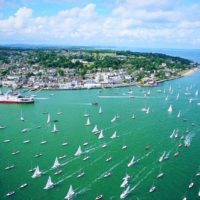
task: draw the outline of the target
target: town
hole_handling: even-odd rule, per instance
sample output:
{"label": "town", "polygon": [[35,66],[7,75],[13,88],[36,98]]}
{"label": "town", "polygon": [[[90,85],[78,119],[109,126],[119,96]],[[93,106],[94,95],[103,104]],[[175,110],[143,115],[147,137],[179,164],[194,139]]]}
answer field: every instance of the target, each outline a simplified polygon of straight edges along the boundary
{"label": "town", "polygon": [[6,87],[10,87],[14,89],[20,88],[39,89],[86,89],[97,88],[116,87],[133,85],[150,86],[154,86],[163,81],[181,77],[185,71],[198,67],[198,64],[186,59],[164,55],[165,54],[141,53],[136,53],[129,51],[100,50],[94,49],[25,49],[2,48],[0,50],[0,85]]}

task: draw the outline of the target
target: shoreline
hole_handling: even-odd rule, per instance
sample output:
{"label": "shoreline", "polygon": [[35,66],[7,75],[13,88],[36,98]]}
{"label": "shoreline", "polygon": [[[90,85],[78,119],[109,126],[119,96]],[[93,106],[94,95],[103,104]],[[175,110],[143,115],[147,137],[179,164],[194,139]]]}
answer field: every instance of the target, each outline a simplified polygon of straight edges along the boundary
{"label": "shoreline", "polygon": [[194,68],[193,68],[182,72],[181,75],[183,77],[188,76],[200,70],[199,69],[198,67]]}

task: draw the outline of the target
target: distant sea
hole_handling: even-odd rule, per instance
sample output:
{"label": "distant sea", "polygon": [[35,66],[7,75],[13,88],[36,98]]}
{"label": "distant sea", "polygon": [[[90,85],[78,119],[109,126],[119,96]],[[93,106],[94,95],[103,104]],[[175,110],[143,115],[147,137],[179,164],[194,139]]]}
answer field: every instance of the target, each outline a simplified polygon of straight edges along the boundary
{"label": "distant sea", "polygon": [[200,63],[200,49],[177,49],[161,48],[138,48],[122,47],[118,47],[115,49],[120,50],[128,50],[136,52],[143,52],[160,53],[165,54],[173,56],[176,56],[188,59],[194,61],[192,62],[196,62]]}

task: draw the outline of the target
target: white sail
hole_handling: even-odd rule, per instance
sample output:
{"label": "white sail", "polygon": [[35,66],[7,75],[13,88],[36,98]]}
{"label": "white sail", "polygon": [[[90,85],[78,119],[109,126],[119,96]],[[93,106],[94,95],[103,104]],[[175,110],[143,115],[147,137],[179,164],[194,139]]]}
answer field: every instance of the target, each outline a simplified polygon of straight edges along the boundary
{"label": "white sail", "polygon": [[50,114],[48,112],[47,123],[50,123]]}
{"label": "white sail", "polygon": [[85,125],[88,126],[91,124],[90,121],[89,117],[88,117]]}
{"label": "white sail", "polygon": [[39,167],[38,165],[35,169],[34,174],[33,173],[32,178],[36,178],[41,176],[41,170],[40,172]]}
{"label": "white sail", "polygon": [[198,90],[196,90],[195,95],[196,96],[198,96],[199,93]]}
{"label": "white sail", "polygon": [[131,118],[134,119],[135,119],[135,115],[133,114]]}
{"label": "white sail", "polygon": [[178,100],[180,95],[179,94],[178,92],[176,99]]}
{"label": "white sail", "polygon": [[150,108],[148,107],[146,111],[146,114],[150,114],[149,113]]}
{"label": "white sail", "polygon": [[81,146],[79,146],[75,154],[74,155],[76,156],[80,156],[82,153]]}
{"label": "white sail", "polygon": [[135,157],[134,155],[130,161],[127,166],[130,167],[135,163],[134,159],[135,161]]}
{"label": "white sail", "polygon": [[20,120],[23,121],[24,121],[24,118],[22,114],[22,109],[21,111]]}
{"label": "white sail", "polygon": [[129,186],[121,193],[120,198],[121,199],[125,199],[129,193],[130,192],[129,189],[130,191],[130,186]]}
{"label": "white sail", "polygon": [[99,135],[98,138],[99,139],[100,139],[104,138],[103,131],[104,130],[101,130]]}
{"label": "white sail", "polygon": [[96,124],[92,130],[92,133],[95,133],[99,131],[97,127],[97,126]]}
{"label": "white sail", "polygon": [[46,190],[47,190],[53,187],[53,183],[50,176],[49,176],[48,180],[44,188]]}
{"label": "white sail", "polygon": [[115,131],[110,138],[113,139],[117,137],[117,132]]}
{"label": "white sail", "polygon": [[165,151],[159,159],[159,162],[162,162],[165,156],[166,152]]}
{"label": "white sail", "polygon": [[102,112],[102,108],[100,106],[99,110],[99,114],[103,113]]}
{"label": "white sail", "polygon": [[170,114],[173,110],[172,105],[170,105],[168,109],[168,111]]}
{"label": "white sail", "polygon": [[173,138],[175,134],[176,131],[175,128],[170,136],[170,138]]}
{"label": "white sail", "polygon": [[168,100],[168,96],[166,96],[165,99],[166,102]]}
{"label": "white sail", "polygon": [[58,130],[55,123],[54,124],[53,128],[51,132],[53,133],[58,132]]}
{"label": "white sail", "polygon": [[180,118],[181,114],[181,111],[179,111],[178,115],[177,113],[177,118]]}
{"label": "white sail", "polygon": [[115,115],[111,121],[111,123],[115,122],[117,118]]}
{"label": "white sail", "polygon": [[72,199],[75,194],[75,192],[72,187],[72,185],[70,185],[68,192],[64,199],[67,200],[68,200]]}
{"label": "white sail", "polygon": [[59,162],[57,156],[52,167],[52,169],[56,169],[57,168],[61,165]]}
{"label": "white sail", "polygon": [[128,183],[128,181],[130,177],[128,174],[123,178],[123,181],[120,186],[120,187],[124,188]]}

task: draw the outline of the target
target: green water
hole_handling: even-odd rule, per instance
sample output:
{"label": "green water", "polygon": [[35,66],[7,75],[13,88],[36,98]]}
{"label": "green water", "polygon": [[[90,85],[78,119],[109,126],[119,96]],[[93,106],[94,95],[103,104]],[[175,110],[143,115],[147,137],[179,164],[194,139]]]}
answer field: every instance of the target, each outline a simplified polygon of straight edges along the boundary
{"label": "green water", "polygon": [[[6,199],[5,194],[13,190],[16,194],[9,198],[19,200],[64,199],[71,183],[77,195],[72,199],[93,200],[99,194],[103,194],[104,199],[120,199],[120,195],[124,189],[119,187],[126,172],[130,175],[129,185],[132,191],[125,199],[156,200],[175,200],[182,199],[185,195],[192,200],[198,199],[198,193],[200,186],[200,178],[195,176],[199,169],[200,163],[200,154],[199,150],[200,140],[200,106],[196,106],[200,100],[200,96],[195,97],[195,91],[200,89],[200,72],[187,77],[168,82],[154,88],[144,88],[132,87],[135,98],[127,98],[127,93],[130,88],[117,88],[101,90],[63,91],[44,91],[31,93],[37,95],[35,105],[0,105],[0,124],[8,127],[0,130],[0,199]],[[55,158],[66,154],[66,158],[59,160],[62,166],[58,168],[63,170],[62,174],[54,176],[55,170],[51,170]],[[180,137],[185,134],[187,127],[190,131],[187,136],[192,140],[189,149],[184,146],[177,148],[180,142]],[[40,177],[35,179],[31,178],[32,173],[27,170],[38,165],[44,174]],[[95,124],[104,131],[104,138],[100,140],[91,131]],[[53,188],[47,191],[43,189],[47,181],[49,174],[55,184]],[[83,115],[86,111],[90,113],[91,126],[85,126],[86,119]],[[160,163],[158,160],[164,151],[170,153],[169,158]],[[169,138],[174,128],[179,130],[179,136],[176,140]],[[73,156],[80,144],[85,153],[78,157]],[[127,165],[133,155],[139,161],[128,169]],[[56,125],[60,131],[52,134],[53,120],[57,120]],[[158,187],[152,194],[148,192],[153,183]],[[111,120],[116,113],[121,117],[115,122],[111,124]],[[140,110],[145,106],[150,107],[149,115]],[[161,168],[165,175],[161,179],[156,178]],[[114,131],[117,131],[118,138],[112,140],[110,137]],[[4,170],[5,166],[14,164],[15,168],[11,170]],[[143,92],[150,90],[150,97],[143,98]],[[101,178],[106,171],[111,172],[111,177]],[[171,103],[174,111],[170,114],[166,111]],[[81,170],[85,172],[85,177],[76,178]],[[51,122],[47,125],[47,111],[51,116]],[[29,185],[23,189],[17,189],[25,182]],[[192,180],[195,186],[188,190],[188,186]],[[20,121],[20,114],[22,110],[25,121]],[[99,102],[98,106],[91,106],[90,102]],[[20,131],[25,128],[31,129],[24,134]],[[20,154],[12,155],[12,151],[20,150]],[[191,95],[184,95],[187,86]],[[35,159],[34,154],[42,153],[41,157]],[[108,156],[113,156],[109,163],[105,161]],[[99,106],[102,107],[103,113],[98,115]],[[178,158],[173,156],[178,148],[179,154]],[[170,84],[173,90],[173,94],[169,94]],[[23,140],[32,140],[27,144],[23,144]],[[113,98],[100,98],[98,96],[110,96]],[[177,93],[181,94],[180,99],[176,100]],[[194,99],[190,105],[188,101],[190,97]],[[177,118],[178,111],[181,110],[181,117]],[[47,144],[39,144],[43,140],[47,140]],[[62,146],[62,142],[68,142],[68,146]],[[85,161],[81,160],[87,156],[91,158]],[[11,139],[10,143],[3,143],[7,139]],[[127,145],[127,149],[121,150],[123,145]],[[130,119],[134,112],[136,119]],[[156,90],[166,90],[165,94]],[[88,146],[83,146],[84,142],[89,142]],[[102,148],[102,144],[107,144],[107,148]],[[145,146],[150,146],[150,150],[145,150]],[[168,94],[168,101],[164,100]],[[57,112],[63,112],[59,116]]]}

